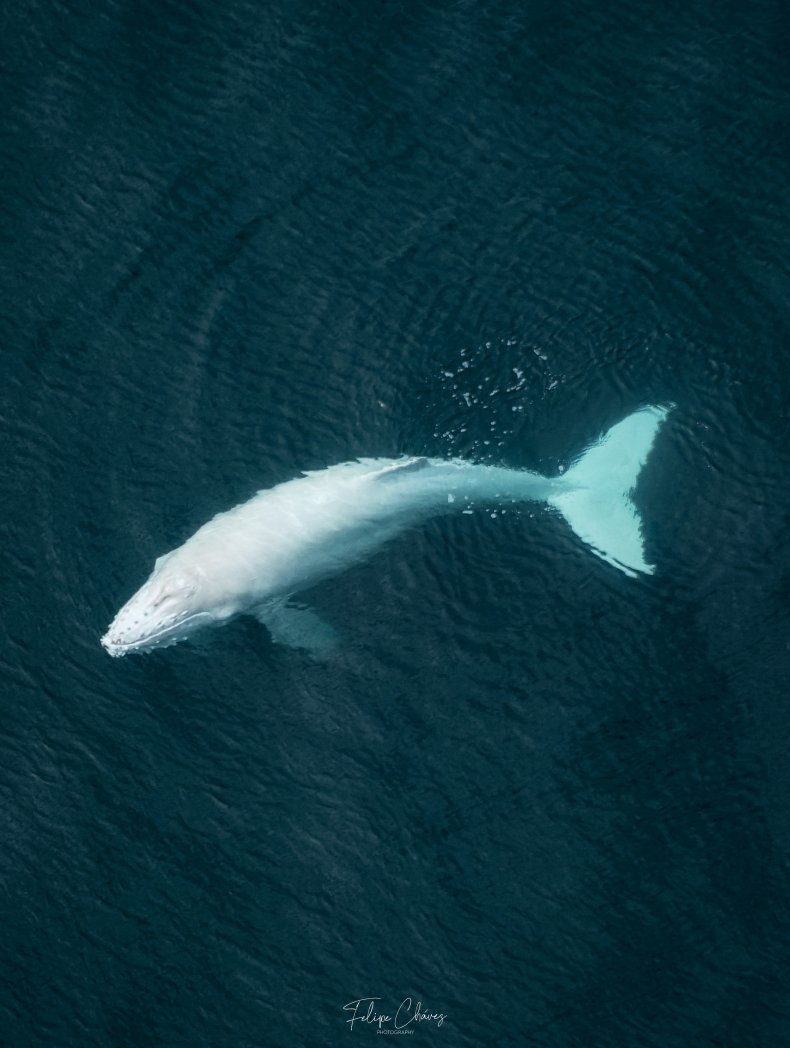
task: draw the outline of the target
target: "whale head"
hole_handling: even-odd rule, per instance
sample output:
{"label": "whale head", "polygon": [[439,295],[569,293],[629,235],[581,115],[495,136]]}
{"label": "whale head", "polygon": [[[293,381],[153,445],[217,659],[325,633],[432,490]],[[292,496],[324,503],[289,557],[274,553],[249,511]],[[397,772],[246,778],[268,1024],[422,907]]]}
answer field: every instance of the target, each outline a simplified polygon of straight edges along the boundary
{"label": "whale head", "polygon": [[179,642],[198,630],[221,619],[207,609],[201,590],[201,577],[197,571],[167,565],[161,568],[157,567],[146,582],[119,611],[100,642],[113,658],[135,652],[142,653]]}

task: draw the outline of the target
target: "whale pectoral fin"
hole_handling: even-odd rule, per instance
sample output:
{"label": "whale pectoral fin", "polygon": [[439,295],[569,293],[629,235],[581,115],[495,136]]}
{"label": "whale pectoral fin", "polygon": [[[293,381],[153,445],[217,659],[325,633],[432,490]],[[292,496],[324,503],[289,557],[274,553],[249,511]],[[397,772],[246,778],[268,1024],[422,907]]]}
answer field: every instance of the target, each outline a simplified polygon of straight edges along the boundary
{"label": "whale pectoral fin", "polygon": [[394,480],[405,474],[407,474],[427,468],[430,464],[429,460],[424,457],[414,457],[396,462],[370,474],[369,478],[378,482]]}
{"label": "whale pectoral fin", "polygon": [[274,642],[296,648],[304,649],[314,653],[324,653],[337,645],[339,638],[337,632],[309,608],[283,603],[260,605],[251,612],[268,630]]}

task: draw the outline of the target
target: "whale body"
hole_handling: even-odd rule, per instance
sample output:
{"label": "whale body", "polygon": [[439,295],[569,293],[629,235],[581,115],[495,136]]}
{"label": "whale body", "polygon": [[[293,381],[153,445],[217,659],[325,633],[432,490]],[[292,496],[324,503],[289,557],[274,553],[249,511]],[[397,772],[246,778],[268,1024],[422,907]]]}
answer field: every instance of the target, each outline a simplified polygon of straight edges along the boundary
{"label": "whale body", "polygon": [[548,477],[529,471],[436,458],[360,459],[311,472],[258,494],[207,522],[181,546],[157,559],[150,577],[118,613],[100,642],[111,656],[154,650],[182,641],[207,625],[220,625],[241,614],[252,614],[267,626],[275,642],[318,651],[334,644],[335,632],[307,608],[296,605],[293,598],[302,591],[360,561],[405,528],[443,512],[467,508],[472,504],[542,501],[557,509],[591,551],[630,576],[654,570],[645,558],[640,519],[630,495],[668,409],[652,405],[628,416],[588,449],[560,476]]}

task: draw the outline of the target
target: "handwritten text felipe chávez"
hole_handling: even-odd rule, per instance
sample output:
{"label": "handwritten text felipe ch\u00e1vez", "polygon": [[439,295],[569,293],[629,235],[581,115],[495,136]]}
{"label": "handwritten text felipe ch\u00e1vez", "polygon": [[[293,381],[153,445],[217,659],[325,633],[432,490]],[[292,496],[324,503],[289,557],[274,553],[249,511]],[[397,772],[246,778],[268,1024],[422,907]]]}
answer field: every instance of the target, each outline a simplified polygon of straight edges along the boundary
{"label": "handwritten text felipe ch\u00e1vez", "polygon": [[388,1024],[393,1023],[395,1029],[404,1029],[410,1026],[415,1026],[426,1021],[435,1023],[440,1028],[447,1017],[444,1013],[435,1013],[423,1011],[422,1002],[418,1002],[413,1008],[411,996],[403,999],[393,1015],[376,1011],[377,1003],[382,998],[374,997],[355,999],[343,1006],[343,1010],[351,1012],[353,1017],[346,1020],[352,1030],[355,1023],[363,1023],[376,1025],[380,1029]]}

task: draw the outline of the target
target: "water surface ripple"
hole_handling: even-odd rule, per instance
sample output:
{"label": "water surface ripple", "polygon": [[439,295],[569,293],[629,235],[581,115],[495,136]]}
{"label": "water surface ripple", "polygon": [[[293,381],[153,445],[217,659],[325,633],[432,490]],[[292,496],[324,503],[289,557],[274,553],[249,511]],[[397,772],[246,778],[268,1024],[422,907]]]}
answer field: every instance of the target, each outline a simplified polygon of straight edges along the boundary
{"label": "water surface ripple", "polygon": [[[422,1],[365,9],[356,5],[21,0],[3,12],[2,390],[4,552],[0,661],[3,680],[0,1042],[10,1045],[185,1046],[331,1045],[375,1034],[346,1024],[345,1003],[372,994],[392,1009],[407,995],[449,1018],[415,1036],[449,1045],[624,1046],[778,1045],[787,1042],[788,832],[789,392],[787,13],[772,0],[745,5]],[[632,581],[588,553],[558,519],[539,507],[436,519],[308,596],[344,639],[325,663],[277,646],[251,619],[150,657],[111,661],[97,644],[104,627],[160,556],[213,514],[301,471],[361,455],[452,454],[555,474],[604,429],[641,405],[675,402],[637,492],[655,577]]]}

